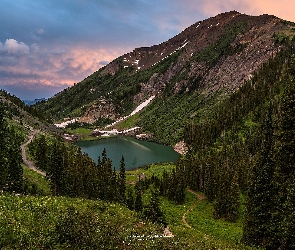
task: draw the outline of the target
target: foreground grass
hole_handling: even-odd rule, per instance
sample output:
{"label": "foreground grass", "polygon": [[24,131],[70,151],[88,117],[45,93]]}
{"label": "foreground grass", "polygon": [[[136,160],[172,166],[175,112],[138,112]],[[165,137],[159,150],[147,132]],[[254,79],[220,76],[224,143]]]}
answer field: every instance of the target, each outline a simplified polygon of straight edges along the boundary
{"label": "foreground grass", "polygon": [[28,193],[36,195],[49,195],[51,194],[50,190],[49,181],[43,176],[28,168],[27,166],[23,165],[23,175],[25,182],[26,188]]}
{"label": "foreground grass", "polygon": [[209,202],[205,199],[197,203],[197,206],[187,215],[186,219],[191,228],[186,227],[182,221],[182,217],[187,210],[193,205],[196,200],[196,196],[186,191],[186,199],[185,203],[181,205],[177,205],[165,198],[161,198],[161,203],[163,212],[171,231],[183,240],[185,239],[186,249],[255,249],[240,244],[240,240],[242,235],[242,222],[231,223],[223,220],[215,220],[213,216],[213,204]]}
{"label": "foreground grass", "polygon": [[18,197],[6,195],[1,195],[0,200],[0,249],[179,249],[177,238],[167,238],[161,237],[163,228],[158,225],[139,219],[136,213],[129,210],[125,207],[117,204],[110,204],[105,202],[61,197],[36,197],[32,196],[22,197]]}

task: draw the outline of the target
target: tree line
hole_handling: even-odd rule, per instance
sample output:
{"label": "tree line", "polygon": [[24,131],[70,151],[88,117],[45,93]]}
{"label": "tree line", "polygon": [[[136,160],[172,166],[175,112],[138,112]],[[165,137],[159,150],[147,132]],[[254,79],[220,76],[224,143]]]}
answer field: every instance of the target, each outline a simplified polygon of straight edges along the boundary
{"label": "tree line", "polygon": [[22,142],[23,138],[22,137],[13,126],[9,126],[5,118],[6,114],[4,106],[0,101],[0,191],[3,191],[19,193],[23,191],[23,170],[21,165],[22,159],[20,150],[20,146]]}
{"label": "tree line", "polygon": [[295,203],[295,165],[295,104],[295,39],[285,43],[278,54],[262,66],[259,72],[255,73],[253,79],[244,84],[241,88],[228,99],[219,104],[206,123],[188,125],[185,132],[185,141],[189,147],[189,151],[184,158],[179,161],[175,170],[170,173],[164,173],[162,178],[156,178],[144,181],[158,185],[161,194],[180,204],[184,202],[184,191],[188,187],[194,190],[204,192],[209,200],[214,203],[214,217],[233,221],[237,220],[240,215],[241,195],[246,197],[246,209],[242,241],[247,244],[270,249],[295,249],[295,243],[294,239],[295,229],[294,207]]}

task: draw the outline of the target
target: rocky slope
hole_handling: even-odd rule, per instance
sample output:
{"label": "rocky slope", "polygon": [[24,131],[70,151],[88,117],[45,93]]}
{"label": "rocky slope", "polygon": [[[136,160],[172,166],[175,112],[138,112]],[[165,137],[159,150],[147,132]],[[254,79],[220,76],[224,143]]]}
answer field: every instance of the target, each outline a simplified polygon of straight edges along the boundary
{"label": "rocky slope", "polygon": [[[254,17],[248,16],[234,11],[232,12],[224,13],[217,16],[195,24],[186,29],[175,37],[164,43],[147,48],[138,48],[131,52],[120,57],[123,67],[133,67],[137,70],[143,71],[159,63],[176,52],[182,50],[176,63],[163,74],[155,74],[145,83],[141,83],[142,92],[154,94],[165,87],[167,82],[171,81],[176,74],[182,74],[187,70],[187,78],[176,82],[174,86],[174,93],[179,92],[182,87],[187,87],[190,78],[201,78],[201,84],[210,92],[226,87],[232,91],[237,87],[245,80],[250,79],[254,71],[258,69],[263,62],[265,62],[276,53],[279,48],[275,46],[273,38],[274,33],[282,30],[284,26],[279,18],[273,16],[265,15]],[[120,65],[116,60],[105,67],[101,74],[115,74],[119,69]]]}
{"label": "rocky slope", "polygon": [[101,118],[107,118],[114,120],[127,115],[139,104],[153,95],[157,96],[145,111],[141,112],[136,122],[148,133],[161,134],[162,138],[166,137],[175,138],[164,142],[174,143],[181,139],[183,128],[187,122],[198,120],[214,103],[228,96],[236,90],[246,81],[252,78],[256,71],[266,62],[277,54],[281,47],[279,42],[284,33],[294,33],[294,24],[269,15],[249,16],[234,11],[220,14],[216,16],[194,24],[164,43],[150,47],[139,48],[116,59],[106,66],[74,86],[63,91],[47,101],[37,105],[38,109],[50,115],[55,119],[80,116],[82,121],[93,123]]}

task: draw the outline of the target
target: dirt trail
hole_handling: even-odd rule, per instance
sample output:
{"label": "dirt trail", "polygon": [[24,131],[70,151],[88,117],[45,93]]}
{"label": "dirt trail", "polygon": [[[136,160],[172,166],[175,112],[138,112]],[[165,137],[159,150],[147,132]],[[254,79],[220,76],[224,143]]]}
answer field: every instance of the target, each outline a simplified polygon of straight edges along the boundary
{"label": "dirt trail", "polygon": [[24,163],[31,169],[36,172],[44,176],[46,176],[46,173],[37,169],[35,166],[35,165],[32,161],[28,160],[25,148],[26,148],[26,147],[33,139],[37,132],[35,129],[34,131],[30,133],[29,138],[28,136],[29,140],[28,141],[21,145],[22,158]]}
{"label": "dirt trail", "polygon": [[207,198],[205,196],[197,193],[190,189],[187,190],[187,191],[195,195],[197,199],[196,200],[194,204],[186,211],[182,217],[182,220],[185,225],[186,226],[190,228],[193,228],[187,223],[186,218],[187,214],[195,208],[198,202],[200,202],[202,199]]}

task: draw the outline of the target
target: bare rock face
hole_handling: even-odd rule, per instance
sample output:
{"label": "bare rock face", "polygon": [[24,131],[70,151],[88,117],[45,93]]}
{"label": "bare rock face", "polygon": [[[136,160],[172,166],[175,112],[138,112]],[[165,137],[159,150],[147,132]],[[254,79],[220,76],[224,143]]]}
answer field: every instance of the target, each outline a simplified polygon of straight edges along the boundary
{"label": "bare rock face", "polygon": [[175,151],[182,155],[186,154],[188,151],[188,149],[184,141],[181,141],[179,142],[173,147]]}
{"label": "bare rock face", "polygon": [[[156,65],[173,54],[179,51],[181,52],[176,63],[170,66],[164,74],[154,73],[147,82],[140,83],[141,87],[141,92],[134,96],[134,103],[137,104],[151,95],[156,95],[161,93],[166,87],[168,83],[178,75],[185,74],[188,76],[178,81],[174,81],[173,92],[175,94],[181,91],[189,91],[192,79],[198,79],[198,84],[203,88],[203,92],[206,96],[222,88],[230,93],[236,90],[245,80],[249,80],[257,69],[278,52],[279,48],[275,46],[273,37],[274,33],[280,31],[283,26],[281,19],[274,16],[267,15],[257,16],[248,16],[231,10],[231,12],[223,13],[216,16],[194,24],[166,42],[150,47],[137,48],[137,49],[120,57],[123,67],[133,67],[138,71],[146,70]],[[229,28],[235,30],[238,26],[243,26],[243,31],[237,35],[230,45],[229,49],[235,52],[227,54],[224,50],[224,56],[221,56],[213,67],[203,60],[193,60],[194,56],[206,49],[213,51],[216,49],[212,44],[218,46],[218,42],[226,32],[231,35]],[[113,74],[118,67],[118,62],[114,61],[108,65],[104,71]]]}
{"label": "bare rock face", "polygon": [[98,119],[101,118],[107,118],[113,120],[115,120],[118,115],[116,112],[115,106],[110,102],[106,101],[105,99],[101,98],[94,104],[88,108],[84,114],[79,120],[79,122],[83,122],[92,124],[93,123]]}
{"label": "bare rock face", "polygon": [[[268,15],[250,16],[233,11],[215,16],[194,24],[167,41],[160,44],[149,47],[136,48],[132,52],[122,55],[91,76],[81,87],[89,90],[90,97],[96,93],[90,90],[100,91],[104,97],[97,100],[93,98],[87,103],[82,103],[88,108],[79,121],[92,123],[101,118],[108,118],[113,120],[129,112],[131,108],[154,96],[168,99],[172,95],[185,93],[204,96],[204,104],[207,97],[215,93],[222,93],[222,95],[229,95],[241,87],[246,81],[251,79],[256,71],[266,62],[277,54],[281,47],[275,43],[274,34],[288,29],[288,25],[277,17]],[[78,85],[66,91],[66,97],[75,99],[80,92]],[[79,108],[78,103],[72,110]],[[125,80],[132,77],[132,81]],[[63,98],[62,95],[55,98]]]}

